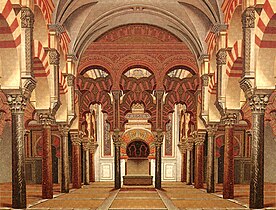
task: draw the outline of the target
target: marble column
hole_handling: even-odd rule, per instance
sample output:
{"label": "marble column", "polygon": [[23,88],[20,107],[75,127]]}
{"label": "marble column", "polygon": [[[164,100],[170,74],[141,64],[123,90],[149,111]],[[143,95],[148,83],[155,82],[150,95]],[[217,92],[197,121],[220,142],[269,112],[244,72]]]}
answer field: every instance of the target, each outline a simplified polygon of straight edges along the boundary
{"label": "marble column", "polygon": [[250,108],[251,106],[253,120],[251,152],[251,171],[250,194],[250,200],[249,207],[255,209],[264,207],[264,119],[265,109],[267,105],[269,99],[269,95],[263,94],[254,94],[250,99]]}
{"label": "marble column", "polygon": [[39,114],[40,121],[43,127],[42,128],[43,147],[42,160],[42,198],[45,199],[49,199],[53,198],[53,188],[52,167],[52,158],[51,137],[51,125],[54,121],[54,120],[53,116],[47,113],[43,113]]}
{"label": "marble column", "polygon": [[217,128],[217,126],[213,125],[209,125],[207,128],[208,136],[208,140],[207,157],[207,181],[206,179],[207,185],[207,193],[214,193],[215,191],[214,173],[214,147],[215,135]]}
{"label": "marble column", "polygon": [[84,185],[89,185],[90,183],[90,176],[89,169],[90,171],[89,167],[90,169],[89,158],[89,143],[87,140],[86,142],[82,142],[83,149],[84,153],[84,159],[85,165],[84,170],[83,174],[84,172]]}
{"label": "marble column", "polygon": [[205,132],[203,133],[198,133],[198,134],[195,140],[196,154],[195,174],[195,188],[200,189],[198,188],[203,188],[203,184],[204,168],[204,146],[205,136]]}
{"label": "marble column", "polygon": [[91,142],[90,147],[90,157],[89,155],[90,161],[90,182],[95,182],[95,165],[94,156],[97,146],[98,146],[96,142],[92,141],[94,142]]}
{"label": "marble column", "polygon": [[70,132],[72,144],[72,178],[73,188],[77,188],[75,189],[81,188],[81,140],[77,131],[75,132]]}
{"label": "marble column", "polygon": [[192,183],[192,158],[193,144],[192,140],[188,140],[188,142],[186,142],[186,149],[187,151],[186,155],[187,153],[186,160],[187,160],[186,165],[187,166],[186,173],[186,183],[187,185],[191,185]]}
{"label": "marble column", "polygon": [[162,152],[161,152],[163,140],[163,134],[162,130],[157,130],[157,132],[155,142],[155,188],[157,189],[161,189],[161,164]]}
{"label": "marble column", "polygon": [[222,120],[221,120],[225,127],[225,136],[224,157],[224,170],[223,191],[223,198],[228,199],[233,199],[234,197],[234,155],[233,151],[234,135],[234,125],[237,121],[237,114],[233,113],[226,113],[222,118]]}
{"label": "marble column", "polygon": [[178,145],[179,148],[182,155],[181,172],[181,182],[186,182],[187,173],[186,172],[186,164],[187,160],[186,153],[186,147],[184,143],[185,142],[180,142]]}
{"label": "marble column", "polygon": [[26,105],[26,99],[22,94],[18,94],[7,95],[7,100],[10,107],[12,118],[12,207],[17,209],[22,208],[26,208],[26,189],[25,170],[25,166],[24,131],[24,112]]}
{"label": "marble column", "polygon": [[115,189],[120,189],[121,187],[121,166],[120,161],[121,153],[120,155],[121,141],[120,132],[117,128],[116,130],[115,128],[113,136],[114,150],[115,148],[114,154],[115,172]]}
{"label": "marble column", "polygon": [[61,166],[62,171],[61,188],[61,192],[64,193],[69,193],[70,174],[69,171],[69,153],[68,142],[68,138],[69,126],[66,124],[59,124],[59,129],[61,136],[61,162],[62,168]]}

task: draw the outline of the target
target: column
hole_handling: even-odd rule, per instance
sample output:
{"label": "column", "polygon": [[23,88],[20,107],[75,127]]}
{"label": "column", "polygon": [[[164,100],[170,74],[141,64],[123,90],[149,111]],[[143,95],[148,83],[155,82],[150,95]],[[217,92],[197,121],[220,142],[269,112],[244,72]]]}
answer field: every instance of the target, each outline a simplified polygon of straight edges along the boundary
{"label": "column", "polygon": [[208,136],[208,140],[207,157],[207,181],[206,179],[207,185],[207,193],[214,193],[215,191],[214,174],[214,147],[215,135],[217,128],[215,125],[209,125],[207,128]]}
{"label": "column", "polygon": [[206,136],[205,132],[201,133],[198,133],[198,134],[195,140],[196,152],[196,159],[195,176],[195,188],[200,189],[198,188],[203,188],[203,184],[204,168],[204,148],[205,134]]}
{"label": "column", "polygon": [[52,159],[51,138],[51,125],[54,121],[54,117],[47,113],[41,113],[40,115],[39,113],[39,118],[42,125],[42,133],[43,143],[42,164],[42,198],[45,199],[49,199],[53,198],[53,191],[52,170]]}
{"label": "column", "polygon": [[84,176],[85,174],[84,179],[84,185],[89,185],[90,183],[90,178],[89,174],[90,176],[89,169],[90,171],[89,166],[90,168],[89,163],[89,142],[87,141],[83,142],[82,143],[82,144],[84,152],[84,161],[85,163]]}
{"label": "column", "polygon": [[121,140],[120,133],[119,129],[115,129],[114,132],[113,136],[114,150],[115,148],[114,154],[115,172],[115,189],[120,189],[121,187],[121,174],[120,157],[120,152]]}
{"label": "column", "polygon": [[22,208],[26,208],[26,191],[25,170],[25,166],[24,131],[24,112],[26,105],[26,99],[23,95],[19,94],[14,94],[10,95],[7,95],[7,100],[10,107],[12,118],[12,207],[17,209]]}
{"label": "column", "polygon": [[237,114],[233,113],[227,113],[222,117],[222,121],[225,127],[225,137],[224,158],[224,170],[223,191],[223,198],[228,199],[233,199],[234,197],[234,156],[233,152],[234,134],[234,125],[237,121]]}
{"label": "column", "polygon": [[269,95],[261,94],[254,94],[250,99],[250,106],[252,111],[253,123],[252,133],[251,160],[251,171],[250,194],[250,199],[249,208],[264,208],[264,200],[263,202],[264,196],[264,117],[265,109],[267,105],[269,99]]}
{"label": "column", "polygon": [[81,147],[81,139],[79,138],[78,131],[74,132],[70,132],[70,133],[72,144],[72,178],[73,188],[77,188],[75,189],[81,188]]}
{"label": "column", "polygon": [[226,49],[222,48],[217,52],[216,56],[217,72],[217,81],[218,79],[217,86],[217,97],[216,106],[221,113],[223,109],[224,110],[225,110],[226,102],[226,76],[227,78],[226,70],[226,66],[227,54]]}
{"label": "column", "polygon": [[98,146],[96,142],[92,141],[94,142],[91,142],[90,147],[90,157],[89,155],[90,161],[90,182],[95,182],[95,165],[94,156],[97,146]]}
{"label": "column", "polygon": [[163,140],[163,133],[161,129],[157,130],[157,133],[155,141],[155,188],[157,189],[161,189],[161,161],[162,155],[161,151]]}
{"label": "column", "polygon": [[68,138],[69,126],[66,124],[61,124],[59,125],[59,129],[61,136],[61,165],[62,171],[61,188],[61,192],[64,193],[69,193],[69,185],[70,181],[69,168],[69,157],[68,142]]}
{"label": "column", "polygon": [[184,143],[185,142],[180,142],[178,145],[179,148],[182,155],[181,171],[181,182],[185,182],[186,180],[187,175],[186,172],[186,160],[187,162],[186,153],[186,147]]}
{"label": "column", "polygon": [[192,140],[189,139],[187,143],[186,141],[186,147],[187,153],[185,154],[187,154],[186,158],[187,162],[186,163],[187,167],[186,176],[186,183],[187,185],[191,185],[192,183],[192,158],[193,144]]}

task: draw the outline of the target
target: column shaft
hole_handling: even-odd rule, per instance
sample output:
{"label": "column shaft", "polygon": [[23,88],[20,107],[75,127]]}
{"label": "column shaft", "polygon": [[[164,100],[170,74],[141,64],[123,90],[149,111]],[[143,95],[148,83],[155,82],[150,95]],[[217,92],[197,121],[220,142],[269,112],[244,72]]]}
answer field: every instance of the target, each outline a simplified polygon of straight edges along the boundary
{"label": "column shaft", "polygon": [[193,184],[192,183],[191,176],[192,176],[191,169],[191,150],[187,150],[187,163],[186,161],[187,169],[186,184],[189,185]]}
{"label": "column shaft", "polygon": [[252,112],[253,120],[253,128],[252,143],[251,164],[251,172],[250,193],[250,208],[263,208],[264,206],[263,200],[264,196],[263,188],[264,186],[264,113],[256,113]]}
{"label": "column shaft", "polygon": [[203,188],[203,175],[204,167],[203,169],[204,155],[204,148],[203,144],[200,144],[196,145],[196,160],[195,177],[195,188]]}
{"label": "column shaft", "polygon": [[53,198],[53,190],[52,171],[52,158],[51,139],[51,126],[47,125],[46,124],[43,128],[42,135],[43,141],[42,168],[42,198],[45,199],[49,199]]}
{"label": "column shaft", "polygon": [[15,208],[25,208],[26,206],[26,192],[25,171],[25,157],[24,150],[25,152],[24,145],[24,112],[22,111],[23,112],[13,113],[12,111],[12,207]]}
{"label": "column shaft", "polygon": [[64,131],[64,132],[62,136],[62,170],[62,175],[61,188],[61,192],[64,193],[68,193],[69,191],[69,184],[70,180],[69,173],[69,162],[68,139],[68,131]]}
{"label": "column shaft", "polygon": [[187,175],[186,168],[186,164],[187,160],[186,156],[186,152],[183,152],[182,157],[182,163],[181,167],[182,165],[181,174],[181,182],[185,182],[186,180]]}
{"label": "column shaft", "polygon": [[84,152],[85,160],[85,173],[84,171],[85,175],[84,185],[85,183],[85,185],[89,185],[90,183],[90,179],[89,174],[90,176],[89,171],[89,150],[85,150]]}
{"label": "column shaft", "polygon": [[208,138],[207,159],[207,192],[210,193],[214,193],[215,191],[214,174],[214,135],[213,133],[208,131]]}
{"label": "column shaft", "polygon": [[121,172],[120,167],[121,169],[120,158],[120,146],[115,143],[115,158],[114,156],[115,160],[115,189],[120,189],[121,187]]}
{"label": "column shaft", "polygon": [[155,157],[156,155],[155,160],[155,188],[157,189],[161,189],[161,145],[157,145],[155,148],[156,150]]}
{"label": "column shaft", "polygon": [[233,199],[234,197],[234,159],[233,150],[234,134],[234,130],[233,126],[225,126],[225,138],[224,157],[224,172],[223,191],[223,198],[228,199]]}
{"label": "column shaft", "polygon": [[81,157],[80,144],[73,144],[72,149],[72,176],[73,188],[81,188]]}
{"label": "column shaft", "polygon": [[90,151],[90,157],[89,155],[90,161],[90,182],[95,182],[95,170],[94,157],[94,153],[91,153]]}

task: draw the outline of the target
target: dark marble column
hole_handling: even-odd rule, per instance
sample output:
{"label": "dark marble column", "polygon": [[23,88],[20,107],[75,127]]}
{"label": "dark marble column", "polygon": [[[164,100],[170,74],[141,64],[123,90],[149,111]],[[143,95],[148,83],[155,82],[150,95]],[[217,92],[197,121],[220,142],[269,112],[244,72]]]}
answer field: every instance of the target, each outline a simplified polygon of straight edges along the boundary
{"label": "dark marble column", "polygon": [[162,130],[157,130],[157,132],[155,142],[155,188],[157,189],[161,189],[161,164],[162,152],[161,152],[163,140],[163,134]]}
{"label": "dark marble column", "polygon": [[187,173],[186,172],[186,160],[187,162],[186,153],[186,148],[184,143],[183,141],[179,143],[178,146],[182,155],[181,166],[181,182],[186,182]]}
{"label": "dark marble column", "polygon": [[188,141],[186,143],[187,156],[186,157],[187,162],[186,163],[187,167],[185,168],[187,168],[186,175],[186,183],[187,185],[191,185],[192,183],[192,158],[193,144],[192,139],[188,139]]}
{"label": "dark marble column", "polygon": [[75,189],[81,188],[81,140],[77,131],[75,132],[70,132],[72,144],[72,178],[73,188],[77,188]]}
{"label": "dark marble column", "polygon": [[234,135],[234,125],[237,121],[237,114],[233,113],[226,113],[222,118],[222,122],[225,126],[225,137],[224,158],[224,170],[223,191],[223,198],[228,199],[233,199],[234,197],[234,155],[233,151]]}
{"label": "dark marble column", "polygon": [[195,140],[196,150],[196,156],[195,173],[195,188],[200,189],[198,188],[203,188],[203,183],[204,167],[204,146],[205,136],[205,132],[203,133],[198,133],[198,134]]}
{"label": "dark marble column", "polygon": [[120,132],[117,128],[116,130],[114,130],[113,138],[114,146],[114,154],[115,172],[115,189],[120,189],[121,187],[121,171],[120,156],[121,156],[120,152],[121,142]]}
{"label": "dark marble column", "polygon": [[25,164],[24,133],[24,112],[26,105],[26,99],[22,94],[18,94],[7,95],[8,105],[9,103],[12,116],[12,207],[17,209],[22,208],[26,208],[26,191],[25,168]]}
{"label": "dark marble column", "polygon": [[252,112],[253,122],[252,134],[251,165],[251,171],[250,194],[250,208],[263,208],[264,206],[264,148],[264,117],[265,109],[269,99],[269,95],[261,94],[254,94],[250,99],[250,104]]}
{"label": "dark marble column", "polygon": [[214,193],[215,191],[214,173],[214,147],[215,135],[217,128],[216,126],[212,124],[207,127],[208,136],[208,140],[207,157],[207,181],[206,179],[207,185],[207,193]]}
{"label": "dark marble column", "polygon": [[69,184],[70,180],[69,165],[69,157],[68,142],[68,138],[69,126],[66,124],[59,124],[59,129],[61,136],[61,165],[62,171],[61,188],[61,192],[64,193],[69,193]]}
{"label": "dark marble column", "polygon": [[97,146],[98,146],[96,142],[92,141],[94,142],[91,142],[90,147],[90,157],[89,155],[90,161],[90,182],[95,182],[95,165],[94,156]]}
{"label": "dark marble column", "polygon": [[84,170],[83,174],[84,172],[84,183],[85,185],[89,185],[90,183],[90,172],[89,174],[90,169],[88,168],[90,168],[89,159],[89,144],[88,140],[86,140],[83,142],[82,143],[84,154],[84,159],[85,165]]}
{"label": "dark marble column", "polygon": [[40,121],[43,127],[42,130],[43,145],[42,164],[42,198],[45,199],[49,199],[53,198],[53,192],[52,163],[52,159],[51,138],[51,125],[54,121],[54,117],[49,114],[45,113],[40,113],[42,114],[39,114]]}

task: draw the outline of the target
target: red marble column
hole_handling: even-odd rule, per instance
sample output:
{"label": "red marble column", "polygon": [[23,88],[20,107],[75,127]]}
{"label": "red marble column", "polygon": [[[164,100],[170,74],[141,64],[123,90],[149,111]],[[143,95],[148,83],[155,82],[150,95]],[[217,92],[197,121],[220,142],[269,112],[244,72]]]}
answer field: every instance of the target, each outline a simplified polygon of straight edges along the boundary
{"label": "red marble column", "polygon": [[94,157],[94,153],[90,151],[90,182],[95,182],[95,170]]}
{"label": "red marble column", "polygon": [[70,135],[72,144],[72,178],[73,188],[77,188],[75,189],[81,188],[81,140],[79,136],[78,131],[70,131]]}
{"label": "red marble column", "polygon": [[203,173],[204,169],[203,165],[204,159],[204,145],[205,135],[198,135],[198,136],[195,142],[196,144],[196,155],[195,159],[196,163],[195,170],[195,188],[200,189],[198,188],[203,188]]}
{"label": "red marble column", "polygon": [[187,177],[186,168],[186,161],[187,163],[186,154],[186,150],[184,150],[182,154],[182,163],[181,168],[182,166],[181,173],[181,182],[185,182]]}
{"label": "red marble column", "polygon": [[233,126],[237,119],[236,114],[226,114],[222,120],[225,125],[225,135],[224,164],[224,171],[223,192],[223,198],[228,199],[233,199],[234,197],[234,157],[233,153],[234,133],[234,128]]}
{"label": "red marble column", "polygon": [[41,114],[40,117],[41,124],[43,125],[42,133],[43,143],[42,165],[42,198],[45,199],[49,199],[53,198],[53,190],[52,171],[52,159],[51,140],[51,127],[52,119],[50,115],[46,114]]}

